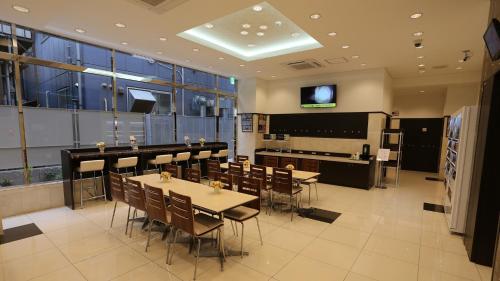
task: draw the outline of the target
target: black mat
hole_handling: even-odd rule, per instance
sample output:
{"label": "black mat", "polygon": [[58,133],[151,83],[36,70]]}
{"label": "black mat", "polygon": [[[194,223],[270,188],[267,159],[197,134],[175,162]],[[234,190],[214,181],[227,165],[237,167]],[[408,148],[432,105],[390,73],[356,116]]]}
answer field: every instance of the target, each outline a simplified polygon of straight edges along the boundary
{"label": "black mat", "polygon": [[434,177],[425,177],[426,180],[433,181],[443,181],[445,180],[440,178]]}
{"label": "black mat", "polygon": [[440,213],[445,213],[443,205],[439,205],[430,203],[424,203],[423,205],[423,209],[427,211],[439,212]]}
{"label": "black mat", "polygon": [[0,238],[0,244],[4,244],[15,241],[27,238],[38,235],[43,234],[43,233],[36,225],[32,223],[33,224],[28,224],[20,226],[7,229],[4,229],[4,233]]}
{"label": "black mat", "polygon": [[312,208],[304,209],[306,208],[302,208],[298,210],[298,212],[299,216],[319,221],[327,223],[332,223],[342,214],[340,213],[316,208]]}

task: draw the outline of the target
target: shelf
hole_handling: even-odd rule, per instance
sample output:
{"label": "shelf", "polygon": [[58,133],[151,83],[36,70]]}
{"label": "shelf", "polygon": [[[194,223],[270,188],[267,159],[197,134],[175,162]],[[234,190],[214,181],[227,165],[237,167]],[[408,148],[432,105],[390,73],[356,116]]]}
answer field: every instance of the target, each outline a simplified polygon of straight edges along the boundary
{"label": "shelf", "polygon": [[399,144],[385,144],[384,143],[383,148],[388,149],[389,149],[394,152],[399,152]]}

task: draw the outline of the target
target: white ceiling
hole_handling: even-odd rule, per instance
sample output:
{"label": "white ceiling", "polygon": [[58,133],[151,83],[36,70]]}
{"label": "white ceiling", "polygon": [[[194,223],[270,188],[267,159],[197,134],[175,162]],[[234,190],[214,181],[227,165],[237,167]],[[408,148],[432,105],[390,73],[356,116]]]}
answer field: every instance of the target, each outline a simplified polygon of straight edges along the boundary
{"label": "white ceiling", "polygon": [[[1,0],[0,5],[0,19],[81,40],[153,57],[222,74],[240,77],[258,77],[268,80],[324,73],[349,71],[367,68],[386,68],[393,78],[403,78],[442,75],[464,72],[477,72],[481,70],[484,45],[481,38],[487,25],[489,0],[355,0],[344,1],[322,0],[266,0],[271,5],[325,47],[321,48],[247,62],[240,59],[176,36],[181,32],[228,15],[257,4],[262,1],[248,0],[229,1],[225,0],[190,0],[168,11],[153,11],[134,0],[93,0],[79,1],[57,0]],[[323,68],[301,71],[287,69],[281,64],[302,59],[314,59],[324,64]],[[413,34],[417,31],[423,31],[424,49],[413,48]],[[464,49],[473,51],[473,57],[465,63],[458,63]],[[348,59],[347,63],[331,65],[325,63],[325,59],[344,57]],[[11,7],[15,4],[30,8],[29,14],[16,12]],[[408,17],[415,12],[423,12],[423,17],[414,21]],[[417,66],[420,62],[425,64],[426,72],[419,75]],[[314,13],[321,13],[321,20],[311,20],[309,16]],[[86,29],[86,34],[75,33],[74,28]],[[445,69],[434,70],[431,66],[448,65]],[[125,23],[127,28],[116,28],[114,23]],[[337,32],[337,37],[328,36],[329,32]],[[350,49],[341,49],[344,44],[350,45]],[[360,59],[350,59],[354,55],[359,55]],[[166,42],[160,41],[159,37],[167,38]],[[120,45],[124,41],[128,42],[127,46]],[[464,70],[456,70],[461,65]],[[421,54],[425,58],[417,59]],[[194,47],[200,51],[194,52]]]}

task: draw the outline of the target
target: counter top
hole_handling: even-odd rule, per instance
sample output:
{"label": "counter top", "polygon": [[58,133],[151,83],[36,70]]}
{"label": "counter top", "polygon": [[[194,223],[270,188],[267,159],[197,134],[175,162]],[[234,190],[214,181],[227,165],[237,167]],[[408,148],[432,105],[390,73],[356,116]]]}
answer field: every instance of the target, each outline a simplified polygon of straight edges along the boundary
{"label": "counter top", "polygon": [[265,151],[259,151],[261,152],[256,152],[256,155],[274,156],[283,157],[287,157],[307,159],[311,159],[327,161],[341,162],[359,164],[364,164],[369,165],[371,161],[365,160],[356,160],[345,157],[330,156],[322,155],[307,154],[295,153],[271,152]]}

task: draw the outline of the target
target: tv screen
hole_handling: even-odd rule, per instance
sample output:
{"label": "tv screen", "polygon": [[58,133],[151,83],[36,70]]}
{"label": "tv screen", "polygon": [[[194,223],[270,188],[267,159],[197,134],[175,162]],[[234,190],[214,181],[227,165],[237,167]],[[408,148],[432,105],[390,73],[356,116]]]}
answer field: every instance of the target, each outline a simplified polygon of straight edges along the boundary
{"label": "tv screen", "polygon": [[493,19],[489,26],[488,27],[483,37],[483,38],[485,42],[492,61],[494,61],[500,58],[500,23],[497,19]]}
{"label": "tv screen", "polygon": [[336,85],[320,85],[322,86],[302,87],[301,90],[301,107],[306,108],[331,108],[336,107],[336,95],[337,97]]}

